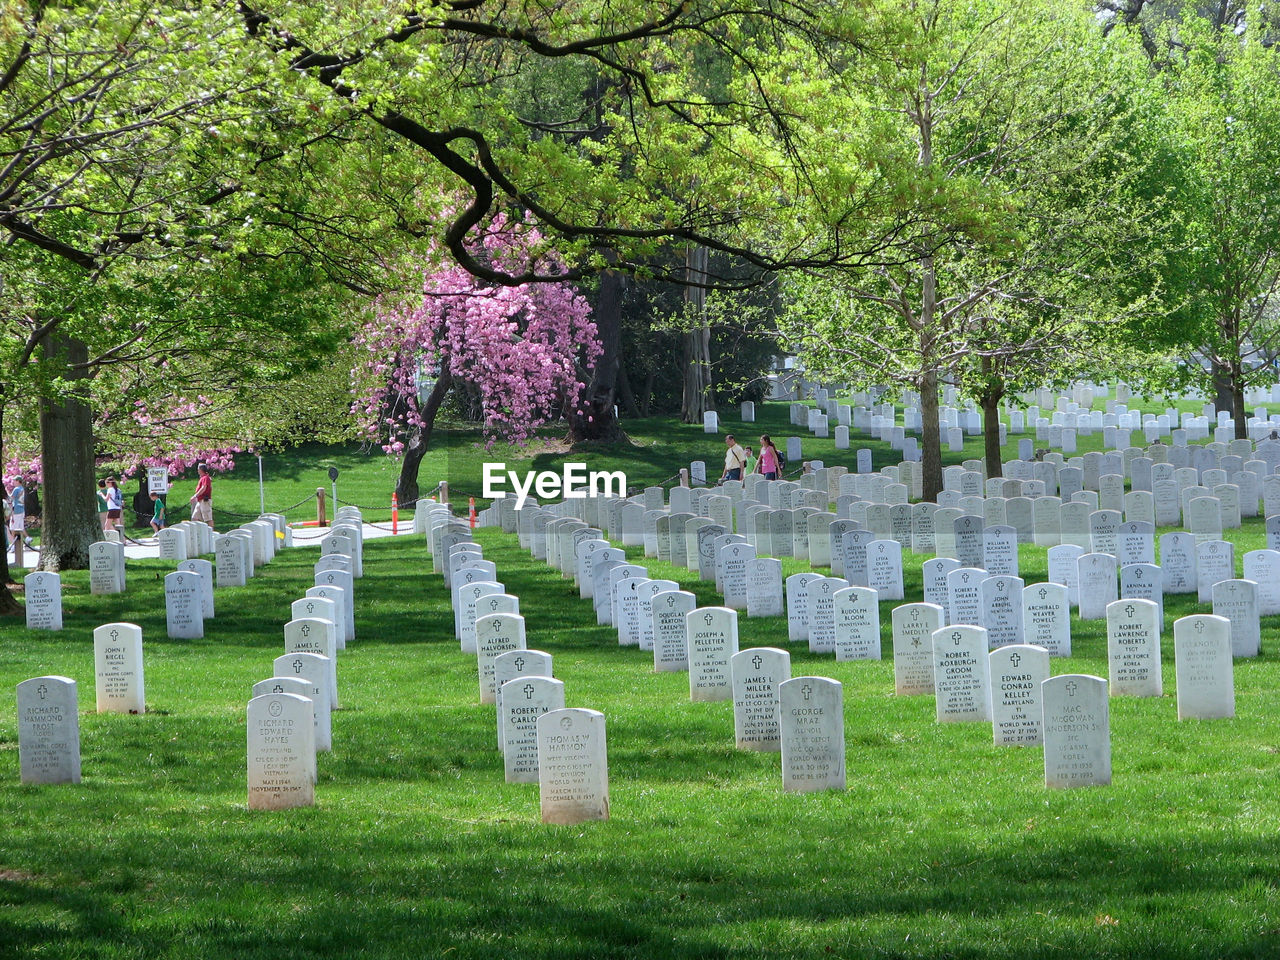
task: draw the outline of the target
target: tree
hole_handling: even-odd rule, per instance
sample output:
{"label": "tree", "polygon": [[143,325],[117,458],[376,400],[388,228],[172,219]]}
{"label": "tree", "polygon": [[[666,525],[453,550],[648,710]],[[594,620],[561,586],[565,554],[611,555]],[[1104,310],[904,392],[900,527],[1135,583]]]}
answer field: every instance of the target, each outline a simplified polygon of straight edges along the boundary
{"label": "tree", "polygon": [[[889,2],[878,7],[881,60],[846,73],[846,115],[858,125],[841,133],[849,140],[871,139],[881,144],[880,164],[906,229],[898,233],[911,256],[858,274],[823,275],[813,270],[806,281],[790,282],[792,313],[784,331],[815,373],[866,384],[886,383],[918,395],[924,496],[933,500],[942,489],[939,383],[977,352],[989,358],[1031,355],[1050,342],[1063,343],[1064,324],[1090,318],[1081,294],[1115,270],[1108,260],[1129,254],[1114,247],[1139,214],[1128,202],[1125,174],[1115,175],[1126,156],[1107,157],[1128,126],[1125,93],[1146,69],[1122,38],[1104,41],[1087,10],[1039,0],[1011,3],[928,0],[905,10]],[[1016,313],[1041,325],[1011,339],[992,335]],[[897,228],[882,222],[878,236]]]}
{"label": "tree", "polygon": [[[501,438],[517,443],[527,440],[561,403],[569,407],[579,403],[592,365],[602,353],[586,300],[568,283],[539,282],[513,286],[484,283],[458,265],[430,266],[423,271],[421,295],[395,301],[384,299],[358,333],[355,344],[359,362],[352,376],[359,388],[354,408],[368,437],[382,435],[386,452],[404,456],[396,493],[403,504],[418,500],[418,468],[429,444],[435,417],[450,385],[464,387],[479,396],[485,430],[491,441]],[[554,257],[544,251],[539,231],[500,220],[471,254],[512,273],[530,269],[529,261],[536,256],[543,260],[540,271],[555,271]],[[424,399],[424,373],[431,388]]]}
{"label": "tree", "polygon": [[[102,370],[152,370],[168,357],[176,361],[163,381],[154,375],[135,378],[135,388],[179,393],[193,355],[211,358],[201,369],[235,378],[252,366],[273,367],[318,345],[295,316],[311,323],[324,293],[315,291],[354,243],[342,228],[346,211],[334,203],[330,215],[307,214],[301,203],[314,176],[307,164],[337,139],[333,128],[298,139],[288,118],[296,105],[288,96],[264,97],[260,81],[264,58],[258,45],[247,42],[235,10],[133,0],[112,4],[109,18],[99,11],[37,1],[8,8],[0,37],[0,224],[5,283],[0,293],[0,404],[40,404],[42,457],[59,468],[47,473],[42,564],[49,570],[83,565],[97,528],[92,503],[94,393],[111,398]],[[275,351],[263,362],[262,337],[275,340]],[[361,221],[376,229],[377,219],[367,211]],[[296,299],[290,304],[274,298],[286,291]],[[305,251],[309,258],[301,267],[291,260]]]}
{"label": "tree", "polygon": [[1275,356],[1280,352],[1280,188],[1280,144],[1274,132],[1280,128],[1280,63],[1261,29],[1235,29],[1235,25],[1188,17],[1164,34],[1171,52],[1161,78],[1167,86],[1169,121],[1183,167],[1178,200],[1187,228],[1187,241],[1179,253],[1179,265],[1187,279],[1184,335],[1198,346],[1206,364],[1190,364],[1187,371],[1207,393],[1228,400],[1238,438],[1247,437],[1246,390],[1252,385],[1276,382]]}

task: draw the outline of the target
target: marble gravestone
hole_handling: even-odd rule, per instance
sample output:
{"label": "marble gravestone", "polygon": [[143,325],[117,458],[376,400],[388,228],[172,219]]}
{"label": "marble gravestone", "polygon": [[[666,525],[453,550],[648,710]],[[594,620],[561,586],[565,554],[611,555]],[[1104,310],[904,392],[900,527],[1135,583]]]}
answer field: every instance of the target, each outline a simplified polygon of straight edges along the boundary
{"label": "marble gravestone", "polygon": [[562,708],[541,713],[536,722],[538,767],[542,823],[573,824],[591,820],[607,820],[609,816],[609,797],[605,716],[599,711],[577,708]]}
{"label": "marble gravestone", "polygon": [[783,787],[786,792],[810,792],[845,788],[846,780],[842,685],[833,679],[802,675],[779,684],[779,717]]}
{"label": "marble gravestone", "polygon": [[285,654],[273,660],[273,674],[278,677],[296,678],[306,681],[310,688],[308,696],[313,705],[312,710],[314,729],[314,750],[319,751],[332,751],[332,703],[330,682],[332,667],[328,657],[316,653],[302,652]]}
{"label": "marble gravestone", "polygon": [[167,636],[171,639],[203,639],[203,607],[201,578],[199,574],[184,572],[173,572],[164,577],[164,588]]}
{"label": "marble gravestone", "polygon": [[81,779],[81,761],[76,681],[66,677],[51,675],[24,680],[16,686],[18,750],[21,783],[35,784],[79,783]]}
{"label": "marble gravestone", "polygon": [[1107,680],[1074,673],[1046,679],[1042,685],[1044,728],[1044,763],[1046,787],[1058,789],[1110,784],[1111,780],[1111,760]]}
{"label": "marble gravestone", "polygon": [[1110,696],[1162,697],[1162,688],[1159,608],[1152,600],[1122,599],[1108,604],[1106,611]]}
{"label": "marble gravestone", "polygon": [[990,652],[989,658],[994,746],[1034,746],[1043,742],[1042,682],[1050,676],[1050,653],[1042,647],[1026,644],[1003,646]]}
{"label": "marble gravestone", "polygon": [[1231,643],[1230,621],[1215,615],[1198,614],[1180,618],[1174,622],[1175,672],[1179,720],[1191,718],[1210,719],[1235,717],[1234,679]]}
{"label": "marble gravestone", "polygon": [[110,712],[132,714],[141,714],[145,712],[143,657],[141,628],[135,624],[119,622],[98,626],[93,632],[95,667],[96,710],[100,713]]}
{"label": "marble gravestone", "polygon": [[755,751],[774,752],[781,750],[779,720],[779,685],[790,679],[790,653],[770,646],[744,649],[733,656],[730,663],[734,709],[735,744],[738,749]]}
{"label": "marble gravestone", "polygon": [[[496,716],[497,746],[500,751],[504,749],[504,712],[502,702],[502,686],[511,680],[532,677],[553,677],[553,656],[545,651],[529,649],[520,649],[497,655],[494,662],[494,674],[497,691]],[[533,746],[536,753],[536,740]]]}
{"label": "marble gravestone", "polygon": [[504,759],[504,774],[507,783],[539,783],[537,723],[540,717],[549,712],[565,709],[564,682],[549,676],[532,675],[514,678],[505,682],[500,689],[499,706],[499,724],[502,735],[501,745]]}
{"label": "marble gravestone", "polygon": [[891,613],[895,685],[895,695],[933,695],[934,689],[932,635],[944,626],[944,613],[940,605],[929,603],[910,603],[895,607]]}
{"label": "marble gravestone", "polygon": [[695,702],[728,700],[732,698],[730,663],[732,656],[738,652],[738,635],[737,612],[724,607],[701,607],[690,611],[686,616],[690,700]]}
{"label": "marble gravestone", "polygon": [[525,621],[523,616],[512,614],[493,614],[478,618],[475,625],[477,644],[477,665],[480,703],[496,703],[497,693],[495,662],[498,656],[516,650],[526,649]]}
{"label": "marble gravestone", "polygon": [[933,634],[934,665],[934,680],[937,722],[982,722],[991,720],[991,705],[988,643],[985,629],[977,626],[960,625],[944,627]]}
{"label": "marble gravestone", "polygon": [[696,596],[690,592],[679,590],[672,590],[652,596],[653,646],[654,672],[679,672],[688,670],[687,615],[696,608]]}
{"label": "marble gravestone", "polygon": [[846,587],[836,591],[833,598],[834,638],[834,649],[837,662],[856,660],[880,660],[881,656],[879,597],[876,590],[865,587]]}
{"label": "marble gravestone", "polygon": [[58,573],[39,571],[24,576],[25,621],[27,629],[59,631],[63,629],[62,595],[61,578]]}
{"label": "marble gravestone", "polygon": [[316,736],[312,702],[307,698],[291,693],[272,694],[256,696],[249,701],[246,713],[248,804],[249,810],[275,810],[314,805]]}
{"label": "marble gravestone", "polygon": [[783,585],[781,573],[781,561],[774,558],[763,557],[748,559],[745,564],[746,590],[746,612],[748,617],[779,616],[784,615],[783,592]]}

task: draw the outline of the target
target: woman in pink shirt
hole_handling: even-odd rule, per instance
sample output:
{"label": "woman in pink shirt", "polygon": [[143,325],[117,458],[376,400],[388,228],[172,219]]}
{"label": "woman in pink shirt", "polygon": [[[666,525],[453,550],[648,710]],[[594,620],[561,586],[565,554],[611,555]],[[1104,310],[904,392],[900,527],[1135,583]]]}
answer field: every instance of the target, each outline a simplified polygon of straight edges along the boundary
{"label": "woman in pink shirt", "polygon": [[768,480],[777,480],[781,469],[780,458],[775,446],[767,434],[760,437],[761,448],[757,464],[757,471]]}

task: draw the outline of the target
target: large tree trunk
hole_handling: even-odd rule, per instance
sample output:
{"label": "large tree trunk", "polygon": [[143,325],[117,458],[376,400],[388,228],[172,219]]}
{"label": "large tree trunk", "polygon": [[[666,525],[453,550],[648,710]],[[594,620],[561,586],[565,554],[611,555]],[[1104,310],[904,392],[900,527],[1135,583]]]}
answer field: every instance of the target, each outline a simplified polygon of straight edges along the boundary
{"label": "large tree trunk", "polygon": [[588,440],[612,443],[624,440],[624,435],[616,415],[622,320],[622,300],[625,278],[614,270],[606,270],[601,273],[598,299],[593,315],[602,350],[593,370],[581,405],[568,400],[565,405],[565,416],[568,423],[568,439],[572,443]]}
{"label": "large tree trunk", "polygon": [[406,507],[414,507],[420,496],[418,478],[420,465],[429,447],[435,417],[449,390],[451,383],[451,375],[447,367],[443,367],[434,387],[422,411],[424,426],[413,430],[403,456],[402,465],[395,492],[399,504]]}
{"label": "large tree trunk", "polygon": [[1247,422],[1247,415],[1245,405],[1245,392],[1244,377],[1240,362],[1238,360],[1232,364],[1231,407],[1234,424],[1234,435],[1236,439],[1247,439],[1248,435]]}
{"label": "large tree trunk", "polygon": [[[40,427],[43,470],[44,505],[41,529],[40,568],[49,571],[89,568],[89,546],[101,535],[94,497],[94,441],[91,409],[81,388],[74,386],[62,399],[45,399],[40,405]],[[62,376],[71,383],[85,378],[84,364],[89,360],[87,346],[81,341],[54,333],[45,347],[46,358],[63,368]]]}
{"label": "large tree trunk", "polygon": [[1001,377],[993,372],[991,359],[984,356],[981,361],[982,370],[985,376],[985,384],[979,395],[979,401],[983,414],[984,454],[987,478],[1002,476],[1002,460],[999,427],[999,405],[1005,394],[1005,386]]}
{"label": "large tree trunk", "polygon": [[939,422],[938,380],[936,370],[928,369],[922,373],[920,384],[921,446],[922,501],[935,502],[942,490],[941,436]]}
{"label": "large tree trunk", "polygon": [[1230,366],[1217,360],[1213,360],[1211,369],[1212,385],[1214,393],[1214,405],[1217,410],[1228,410],[1232,408],[1233,399],[1232,375]]}
{"label": "large tree trunk", "polygon": [[937,278],[932,255],[926,254],[921,261],[921,300],[919,320],[920,390],[922,423],[921,442],[922,500],[935,502],[943,488],[941,450],[941,434],[939,422],[938,375],[934,326],[937,301]]}
{"label": "large tree trunk", "polygon": [[685,289],[686,301],[690,308],[690,315],[697,318],[698,325],[684,334],[682,412],[682,421],[686,423],[702,423],[704,413],[716,410],[712,377],[711,336],[710,328],[705,323],[705,285],[708,269],[708,251],[706,246],[689,246],[686,255],[686,277],[688,284]]}

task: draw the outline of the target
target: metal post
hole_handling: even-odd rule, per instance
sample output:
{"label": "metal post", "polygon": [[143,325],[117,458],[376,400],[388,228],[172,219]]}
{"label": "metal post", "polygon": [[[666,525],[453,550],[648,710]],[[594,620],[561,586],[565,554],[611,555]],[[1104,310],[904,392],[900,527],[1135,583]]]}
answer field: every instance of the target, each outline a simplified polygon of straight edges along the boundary
{"label": "metal post", "polygon": [[265,494],[263,472],[263,459],[261,454],[257,454],[259,478],[260,496],[260,513],[265,515]]}

